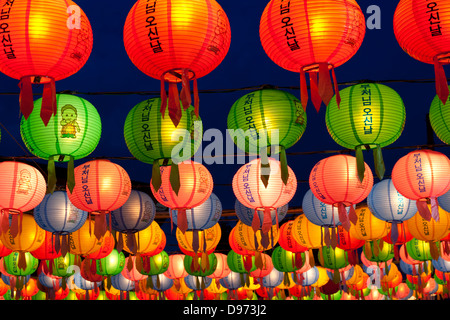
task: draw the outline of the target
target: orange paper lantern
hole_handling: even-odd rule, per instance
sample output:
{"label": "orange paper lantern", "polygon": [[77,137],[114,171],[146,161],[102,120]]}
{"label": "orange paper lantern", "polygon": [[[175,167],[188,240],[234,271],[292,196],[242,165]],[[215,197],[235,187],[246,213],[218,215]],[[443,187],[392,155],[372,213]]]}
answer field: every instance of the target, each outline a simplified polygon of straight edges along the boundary
{"label": "orange paper lantern", "polygon": [[331,69],[335,86],[334,91],[338,98],[339,93],[334,73],[334,69],[349,60],[358,50],[362,43],[365,33],[365,18],[359,6],[355,0],[309,0],[293,1],[271,0],[267,5],[262,15],[260,23],[260,40],[265,51],[272,61],[284,69],[295,72],[300,72],[301,98],[302,106],[306,108],[308,97],[305,73],[309,72],[310,78],[311,98],[315,107],[318,111],[322,100],[327,106],[333,95],[333,89],[329,69]]}
{"label": "orange paper lantern", "polygon": [[87,17],[80,7],[70,0],[45,0],[41,1],[23,0],[12,1],[2,0],[0,4],[3,10],[2,20],[4,31],[8,44],[4,43],[5,49],[0,56],[0,71],[12,78],[20,80],[20,107],[21,111],[27,119],[33,109],[33,101],[32,84],[44,84],[41,114],[41,118],[46,126],[52,114],[56,114],[56,98],[55,81],[66,78],[80,70],[89,58],[93,44],[93,36],[91,27]]}
{"label": "orange paper lantern", "polygon": [[[396,162],[392,171],[392,180],[394,185],[398,192],[408,199],[415,200],[419,214],[428,222],[431,218],[439,221],[439,212],[437,198],[447,192],[450,188],[450,161],[448,157],[442,153],[432,150],[423,149],[413,151],[402,157]],[[429,199],[431,206],[431,213],[426,203]]]}
{"label": "orange paper lantern", "polygon": [[[168,104],[169,110],[169,115],[176,127],[181,117],[180,98],[184,109],[190,105],[191,99],[189,81],[194,80],[194,104],[197,116],[199,103],[196,80],[208,74],[220,64],[226,55],[230,46],[231,32],[228,18],[219,4],[214,0],[173,0],[150,3],[145,0],[138,0],[129,12],[125,22],[124,31],[124,40],[125,48],[130,59],[137,68],[150,77],[161,80],[161,106],[163,115]],[[168,103],[164,86],[165,81],[169,83],[169,92]],[[182,82],[182,91],[178,94],[177,83]]]}

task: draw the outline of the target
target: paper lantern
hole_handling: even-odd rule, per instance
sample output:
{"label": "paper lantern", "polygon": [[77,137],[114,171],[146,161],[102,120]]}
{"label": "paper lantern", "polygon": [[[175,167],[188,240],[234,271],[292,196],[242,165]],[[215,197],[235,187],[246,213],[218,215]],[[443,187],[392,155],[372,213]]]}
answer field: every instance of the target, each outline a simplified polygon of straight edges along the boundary
{"label": "paper lantern", "polygon": [[130,280],[126,278],[120,273],[111,277],[111,285],[118,290],[123,291],[130,291],[135,289],[135,281]]}
{"label": "paper lantern", "polygon": [[194,256],[205,254],[209,254],[213,252],[219,243],[222,233],[221,229],[220,224],[217,223],[210,228],[198,231],[199,232],[187,231],[184,233],[177,227],[176,233],[176,237],[178,244],[179,248],[187,255]]}
{"label": "paper lantern", "polygon": [[[259,154],[263,151],[265,155],[270,146],[270,155],[280,154],[280,159],[284,167],[287,166],[286,157],[286,149],[294,145],[302,136],[306,128],[307,121],[306,112],[304,111],[300,102],[295,96],[285,91],[274,89],[264,89],[249,93],[239,98],[232,106],[228,114],[227,123],[228,132],[238,148],[250,154]],[[287,176],[283,176],[284,181],[287,182]]]}
{"label": "paper lantern", "polygon": [[295,240],[293,233],[294,232],[293,228],[294,220],[290,220],[282,224],[279,231],[280,236],[279,237],[278,244],[284,249],[291,252],[295,253],[299,253],[303,252],[308,251],[308,248],[301,245]]}
{"label": "paper lantern", "polygon": [[166,251],[161,251],[160,253],[150,256],[140,256],[143,260],[141,273],[145,275],[154,275],[164,273],[168,270],[169,266],[169,256]]}
{"label": "paper lantern", "polygon": [[255,251],[257,254],[262,252],[273,248],[277,244],[279,236],[279,230],[274,226],[266,233],[261,232],[261,230],[254,231],[253,228],[246,225],[239,221],[238,220],[236,227],[235,238],[241,247],[248,250]]}
{"label": "paper lantern", "polygon": [[2,212],[2,220],[1,224],[3,233],[10,226],[9,219],[11,215],[11,228],[10,232],[14,237],[20,231],[19,216],[24,212],[34,209],[44,198],[46,189],[46,183],[44,177],[38,169],[30,165],[23,163],[11,161],[5,161],[0,163],[0,188],[2,191],[0,195],[0,208]]}
{"label": "paper lantern", "polygon": [[305,253],[295,253],[285,250],[281,246],[277,246],[273,251],[271,255],[272,262],[274,268],[281,272],[293,272],[301,268],[306,263],[305,257]]}
{"label": "paper lantern", "polygon": [[217,252],[213,253],[216,257],[217,261],[217,265],[215,271],[210,275],[207,277],[218,280],[228,275],[231,271],[231,270],[228,265],[227,260],[227,255],[226,255],[222,253],[215,253]]}
{"label": "paper lantern", "polygon": [[[166,167],[164,166],[160,167],[161,179],[161,185],[159,190],[155,190],[151,180],[150,184],[152,192],[158,202],[163,205],[169,208],[178,210],[177,221],[177,226],[182,232],[186,232],[188,225],[186,217],[186,210],[200,205],[208,199],[212,192],[213,186],[213,179],[207,168],[201,164],[190,160],[182,162],[175,166]],[[170,183],[179,177],[179,184],[174,185]]]}
{"label": "paper lantern", "polygon": [[[217,267],[217,259],[213,252],[205,257],[194,257],[186,255],[184,259],[184,265],[186,272],[190,275],[201,277],[205,277],[209,276],[213,274]],[[197,261],[193,260],[197,259]]]}
{"label": "paper lantern", "polygon": [[69,236],[69,252],[75,255],[82,256],[86,256],[99,250],[102,244],[103,237],[97,238],[92,231],[95,229],[95,222],[90,219],[87,219],[83,226],[75,231],[71,232]]}
{"label": "paper lantern", "polygon": [[280,67],[293,72],[300,72],[301,103],[306,108],[308,96],[305,72],[310,74],[311,99],[316,109],[319,110],[322,100],[327,106],[333,95],[333,88],[329,72],[331,68],[335,87],[334,92],[339,95],[335,76],[334,69],[349,60],[358,50],[362,43],[365,33],[365,18],[357,2],[353,0],[335,1],[329,0],[311,1],[305,0],[294,2],[283,3],[283,0],[271,0],[265,8],[261,17],[259,30],[261,43],[268,57]]}
{"label": "paper lantern", "polygon": [[238,253],[232,250],[230,250],[227,255],[227,264],[230,269],[232,272],[249,274],[251,272],[256,270],[257,268],[255,264],[255,256],[246,256]]}
{"label": "paper lantern", "polygon": [[270,273],[274,267],[271,256],[267,254],[263,253],[261,254],[262,266],[261,265],[254,270],[250,272],[250,276],[254,279],[260,279],[264,277]]}
{"label": "paper lantern", "polygon": [[322,230],[320,226],[314,224],[308,220],[304,214],[300,214],[296,219],[295,217],[292,228],[292,233],[295,240],[302,246],[308,248],[308,250],[313,249],[317,249],[323,246],[323,237]]}
{"label": "paper lantern", "polygon": [[22,117],[20,125],[20,131],[22,139],[25,145],[30,152],[40,158],[48,160],[48,188],[49,192],[54,192],[56,185],[56,181],[55,162],[69,162],[67,177],[67,183],[71,189],[74,185],[73,176],[74,161],[85,157],[92,153],[98,145],[101,135],[102,130],[100,117],[96,109],[89,101],[77,96],[65,94],[56,94],[56,112],[50,123],[45,126],[40,117],[42,98],[38,99],[34,102],[34,108],[28,118]]}
{"label": "paper lantern", "polygon": [[[251,226],[253,221],[253,217],[255,213],[254,209],[247,207],[242,204],[236,198],[235,205],[235,211],[236,215],[240,221],[247,225]],[[272,225],[276,225],[276,224],[281,222],[286,216],[288,212],[289,207],[288,203],[278,208],[271,210]],[[262,226],[262,222],[264,219],[264,211],[260,210],[257,210],[258,217],[260,222],[260,229]]]}
{"label": "paper lantern", "polygon": [[67,186],[66,190],[69,198],[73,205],[81,210],[89,212],[95,216],[96,226],[94,233],[97,238],[102,237],[106,231],[106,214],[121,207],[129,198],[131,191],[131,181],[126,171],[120,166],[108,160],[92,160],[80,165],[75,168],[74,173],[75,186],[72,192]]}
{"label": "paper lantern", "polygon": [[92,30],[88,18],[79,6],[73,2],[60,0],[56,1],[46,0],[38,3],[27,0],[23,0],[12,3],[3,0],[0,5],[5,9],[4,24],[4,33],[8,34],[8,41],[7,48],[0,58],[0,71],[10,77],[20,80],[20,110],[27,119],[33,109],[33,101],[32,84],[44,84],[41,113],[41,117],[44,124],[48,123],[52,115],[56,114],[55,81],[64,79],[79,71],[87,61],[92,50],[93,40]]}
{"label": "paper lantern", "polygon": [[[404,156],[397,161],[394,166],[391,177],[395,187],[402,195],[411,200],[415,200],[418,211],[423,218],[429,221],[432,218],[439,221],[439,215],[438,204],[436,198],[446,193],[450,188],[450,161],[447,156],[439,152],[432,150],[423,149],[413,151]],[[428,199],[431,203],[431,214],[427,204]]]}
{"label": "paper lantern", "polygon": [[421,1],[415,0],[411,1],[407,0],[401,0],[398,4],[394,13],[393,22],[394,34],[401,48],[411,57],[421,62],[434,65],[436,93],[444,104],[448,97],[449,92],[443,65],[448,64],[448,53],[450,50],[450,38],[447,32],[449,25],[447,21],[450,14],[450,6],[447,1],[435,1],[423,4]]}
{"label": "paper lantern", "polygon": [[20,253],[16,251],[2,258],[5,270],[8,274],[16,276],[24,276],[33,274],[37,269],[39,265],[39,260],[33,256],[32,256],[30,252],[24,252],[24,256],[25,258],[26,264],[20,267],[19,261],[19,257]]}
{"label": "paper lantern", "polygon": [[36,249],[30,252],[33,256],[34,257],[40,260],[49,260],[51,261],[56,258],[62,255],[61,251],[57,252],[54,245],[53,236],[51,232],[45,231],[45,238],[43,244]]}
{"label": "paper lantern", "polygon": [[[405,244],[405,248],[407,252],[407,253],[411,258],[420,262],[422,262],[428,260],[432,260],[433,258],[431,255],[431,247],[432,245],[436,246],[437,245],[435,243],[431,244],[427,241],[420,240],[415,238],[414,238],[406,243]],[[438,255],[436,260],[439,259]],[[437,246],[439,246],[438,242]]]}
{"label": "paper lantern", "polygon": [[[254,231],[260,230],[266,234],[272,227],[272,222],[271,211],[287,204],[294,197],[297,187],[297,181],[294,173],[290,167],[286,167],[289,173],[287,181],[283,181],[282,176],[283,168],[280,161],[270,158],[267,159],[267,164],[262,162],[261,158],[257,158],[242,166],[234,175],[232,185],[234,194],[239,202],[245,206],[254,209],[255,213],[252,220],[252,227]],[[259,220],[258,210],[262,210],[264,213],[263,221]],[[261,180],[268,179],[266,183]],[[263,175],[267,177],[262,179]],[[279,228],[277,223],[276,228]]]}
{"label": "paper lantern", "polygon": [[444,143],[449,144],[450,142],[450,133],[449,126],[450,114],[448,110],[448,100],[444,103],[440,100],[439,96],[435,96],[432,101],[430,106],[429,113],[429,120],[432,128],[438,138]]}
{"label": "paper lantern", "polygon": [[111,253],[107,256],[103,258],[96,260],[96,271],[99,275],[106,276],[112,276],[118,274],[122,271],[125,266],[125,257],[124,253],[117,250],[113,249]]}
{"label": "paper lantern", "polygon": [[[364,179],[360,181],[357,174],[357,165],[355,157],[343,154],[339,154],[325,158],[316,163],[311,172],[309,178],[309,186],[314,195],[321,201],[334,206],[338,208],[339,220],[345,229],[349,231],[350,225],[350,220],[354,225],[357,219],[353,205],[363,201],[368,195],[373,185],[373,176],[369,167],[365,162],[365,172]],[[348,215],[344,208],[350,206]]]}
{"label": "paper lantern", "polygon": [[355,150],[359,180],[363,180],[365,170],[363,154],[363,149],[372,149],[374,157],[375,171],[380,180],[384,177],[385,168],[381,148],[391,144],[396,141],[401,134],[403,130],[405,122],[405,108],[402,100],[398,93],[389,87],[381,84],[371,83],[362,83],[345,88],[339,92],[341,100],[339,107],[335,98],[333,98],[327,108],[325,118],[328,131],[335,142],[346,148]]}
{"label": "paper lantern", "polygon": [[[191,98],[189,82],[193,80],[194,101],[195,111],[198,117],[198,107],[199,103],[197,87],[197,79],[207,75],[219,65],[225,57],[230,46],[231,32],[228,18],[219,4],[215,0],[200,1],[173,0],[169,2],[150,4],[142,0],[138,0],[129,12],[125,22],[124,31],[124,42],[126,51],[130,59],[137,68],[150,77],[161,81],[162,113],[168,104],[169,116],[177,127],[181,115],[179,99],[183,108],[187,108],[191,102]],[[169,94],[166,98],[164,82],[169,82]],[[182,91],[178,94],[177,83],[182,82]]]}
{"label": "paper lantern", "polygon": [[66,192],[64,191],[56,191],[51,194],[47,194],[39,205],[35,207],[33,214],[36,222],[41,228],[53,234],[55,241],[55,248],[56,252],[61,252],[64,256],[68,249],[67,247],[69,234],[79,229],[86,221],[88,213],[79,209],[72,204]]}
{"label": "paper lantern", "polygon": [[129,239],[127,234],[120,235],[116,233],[116,239],[119,246],[123,248],[123,250],[129,253],[137,255],[153,255],[158,253],[162,251],[166,243],[166,238],[164,232],[156,221],[153,221],[148,227],[138,232]]}
{"label": "paper lantern", "polygon": [[358,219],[356,224],[349,230],[355,238],[366,241],[378,240],[386,236],[389,231],[389,225],[386,221],[379,219],[373,215],[371,211],[367,205],[362,205],[355,210]]}
{"label": "paper lantern", "polygon": [[243,286],[243,281],[245,284],[245,282],[248,277],[248,275],[244,273],[245,274],[243,274],[236,272],[231,271],[230,274],[223,278],[219,280],[220,284],[224,287],[230,290],[235,290]]}

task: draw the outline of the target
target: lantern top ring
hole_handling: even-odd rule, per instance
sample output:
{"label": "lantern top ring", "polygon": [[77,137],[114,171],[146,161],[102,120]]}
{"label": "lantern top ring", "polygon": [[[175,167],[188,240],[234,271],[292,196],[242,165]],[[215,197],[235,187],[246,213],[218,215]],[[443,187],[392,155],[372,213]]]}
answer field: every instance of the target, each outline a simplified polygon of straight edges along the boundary
{"label": "lantern top ring", "polygon": [[[319,66],[321,63],[319,62],[318,62],[304,66],[301,67],[301,70],[305,72],[319,72]],[[328,62],[323,62],[326,63],[328,66],[328,70],[334,69],[334,64],[332,64]]]}
{"label": "lantern top ring", "polygon": [[22,77],[21,76],[20,80],[24,79],[29,78],[31,79],[31,83],[36,84],[42,84],[49,83],[53,81],[55,81],[56,80],[52,77],[41,75],[27,75]]}
{"label": "lantern top ring", "polygon": [[450,52],[444,52],[436,55],[433,59],[433,60],[438,61],[443,64],[450,64]]}
{"label": "lantern top ring", "polygon": [[195,72],[193,70],[186,68],[175,68],[164,72],[162,76],[162,79],[167,82],[177,83],[182,81],[182,77],[184,69],[185,70],[187,70],[188,80],[192,80],[196,78]]}

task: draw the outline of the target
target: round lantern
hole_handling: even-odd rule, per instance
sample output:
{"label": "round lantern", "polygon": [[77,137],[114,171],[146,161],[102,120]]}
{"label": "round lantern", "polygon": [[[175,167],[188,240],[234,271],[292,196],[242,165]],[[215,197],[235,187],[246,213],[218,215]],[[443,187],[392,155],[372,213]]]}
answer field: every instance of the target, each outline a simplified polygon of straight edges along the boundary
{"label": "round lantern", "polygon": [[[205,257],[194,257],[186,255],[184,259],[184,265],[185,269],[189,275],[197,276],[201,277],[205,277],[209,276],[213,274],[217,267],[217,258],[213,252]],[[193,260],[197,259],[197,261]]]}
{"label": "round lantern", "polygon": [[302,246],[308,248],[308,250],[317,249],[323,246],[324,239],[323,238],[322,228],[321,227],[310,222],[304,214],[302,214],[295,218],[292,227],[292,231],[293,237],[296,241],[298,243]]}
{"label": "round lantern", "polygon": [[1,228],[4,233],[9,226],[9,215],[12,218],[10,232],[14,237],[20,230],[19,219],[18,215],[20,215],[24,212],[31,210],[37,206],[44,198],[46,190],[46,183],[44,177],[38,169],[30,165],[23,163],[11,161],[5,161],[0,163],[0,188],[2,191],[0,195],[0,207],[2,214]]}
{"label": "round lantern", "polygon": [[20,266],[19,261],[20,257],[19,259],[20,253],[16,251],[2,258],[5,270],[8,274],[16,276],[24,276],[33,274],[37,269],[39,265],[39,260],[33,256],[32,256],[30,252],[24,252],[25,261],[25,265]]}
{"label": "round lantern", "polygon": [[72,191],[67,187],[68,196],[73,205],[81,210],[86,211],[94,215],[96,223],[94,233],[97,238],[102,237],[106,231],[106,214],[121,207],[129,198],[131,191],[131,181],[126,171],[120,166],[108,160],[93,160],[77,166],[74,171],[74,176],[75,186]]}
{"label": "round lantern", "polygon": [[70,234],[69,237],[69,247],[70,253],[80,256],[86,256],[97,251],[101,248],[102,244],[103,237],[97,238],[92,232],[95,228],[95,222],[90,219],[87,219],[83,226]]}
{"label": "round lantern", "polygon": [[[236,199],[235,204],[235,211],[236,215],[240,221],[249,226],[251,226],[253,221],[253,217],[255,213],[254,209],[247,207],[242,204]],[[282,206],[271,211],[272,226],[277,224],[281,222],[286,216],[288,212],[289,205],[286,204]],[[258,218],[260,221],[260,227],[262,227],[261,223],[264,219],[264,211],[257,210]]]}
{"label": "round lantern", "polygon": [[[323,202],[338,208],[339,220],[345,229],[349,231],[350,225],[350,221],[355,225],[357,219],[353,205],[363,201],[368,195],[373,185],[373,176],[369,167],[365,162],[365,175],[362,181],[358,178],[357,169],[357,162],[355,158],[349,155],[340,154],[328,157],[316,163],[311,172],[309,178],[309,186],[316,198]],[[350,205],[349,214],[344,208]]]}
{"label": "round lantern", "polygon": [[296,253],[300,253],[306,251],[308,251],[308,248],[301,245],[295,240],[293,233],[293,228],[294,220],[290,220],[281,225],[279,232],[280,236],[279,237],[278,244],[284,249],[291,252]]}
{"label": "round lantern", "polygon": [[212,273],[209,277],[218,281],[220,279],[228,275],[231,271],[231,270],[228,265],[227,260],[227,255],[220,253],[214,253],[216,257],[217,261],[217,265],[216,269],[213,274]]}
{"label": "round lantern", "polygon": [[266,53],[272,61],[282,68],[294,72],[300,72],[300,89],[302,106],[306,108],[308,97],[305,72],[310,74],[311,100],[318,111],[322,101],[327,105],[334,94],[329,70],[331,68],[335,87],[334,92],[338,95],[337,83],[335,78],[334,69],[349,60],[358,50],[362,43],[365,33],[365,18],[356,0],[345,0],[341,1],[325,0],[316,1],[306,0],[285,3],[281,0],[271,0],[265,8],[260,21],[260,37],[261,43]]}
{"label": "round lantern", "polygon": [[[200,205],[210,197],[213,187],[213,180],[211,175],[207,168],[201,164],[190,160],[182,162],[175,166],[164,166],[160,167],[161,183],[159,190],[155,190],[151,180],[150,184],[152,192],[158,202],[163,205],[169,208],[178,210],[177,221],[177,226],[182,232],[186,232],[188,225],[186,215],[186,210]],[[174,179],[180,182],[174,184]]]}
{"label": "round lantern", "polygon": [[361,240],[368,241],[377,240],[382,238],[388,234],[390,225],[386,221],[379,219],[375,216],[372,213],[367,205],[363,205],[358,208],[355,211],[358,219],[358,223],[353,226],[350,231],[354,237]]}
{"label": "round lantern", "polygon": [[145,275],[154,275],[164,273],[168,270],[170,261],[169,259],[169,255],[165,251],[161,251],[160,253],[150,256],[140,256],[143,260],[143,264],[142,268],[141,273]]}
{"label": "round lantern", "polygon": [[103,258],[96,260],[96,271],[99,275],[106,276],[110,276],[118,274],[122,271],[125,266],[125,257],[124,253],[117,250],[113,249],[111,253],[107,256]]}
{"label": "round lantern", "polygon": [[[51,262],[56,258],[62,255],[61,251],[57,252],[54,245],[53,236],[51,232],[45,231],[45,236],[44,243],[36,249],[30,252],[34,257],[40,260],[48,260]],[[46,266],[45,262],[43,265]]]}
{"label": "round lantern", "polygon": [[43,123],[40,117],[42,98],[38,99],[34,102],[34,107],[33,111],[28,118],[22,117],[20,125],[21,136],[28,150],[33,154],[40,158],[48,160],[48,187],[49,192],[53,192],[56,186],[56,181],[55,162],[65,162],[69,161],[67,177],[67,184],[72,189],[74,185],[73,177],[74,161],[85,157],[94,151],[98,144],[101,136],[101,119],[96,109],[89,101],[77,96],[65,94],[56,94],[56,112],[51,122],[47,125]]}
{"label": "round lantern", "polygon": [[448,99],[444,104],[437,95],[435,96],[431,103],[429,111],[429,120],[432,128],[438,138],[443,142],[450,145],[450,132],[449,127],[450,114],[448,108]]}
{"label": "round lantern", "polygon": [[440,100],[445,104],[448,97],[449,91],[443,65],[449,63],[450,41],[450,37],[447,31],[450,26],[448,22],[448,17],[450,17],[450,4],[446,1],[436,1],[424,3],[418,0],[400,0],[395,11],[393,21],[394,34],[400,46],[408,55],[417,60],[424,63],[433,64],[435,71],[435,80],[436,92]]}
{"label": "round lantern", "polygon": [[220,224],[217,223],[210,228],[198,231],[199,232],[187,231],[184,234],[178,227],[176,233],[176,237],[178,244],[179,248],[186,254],[191,256],[195,256],[212,253],[219,243],[222,233],[221,229]]}
{"label": "round lantern", "polygon": [[111,285],[116,289],[122,291],[130,291],[135,289],[135,281],[130,280],[126,278],[120,273],[111,277]]}
{"label": "round lantern", "polygon": [[236,252],[232,250],[230,250],[227,255],[227,264],[230,269],[232,272],[249,274],[251,272],[256,270],[257,268],[255,264],[255,257],[253,256],[245,256]]}
{"label": "round lantern", "polygon": [[33,101],[32,84],[43,84],[42,106],[40,114],[43,122],[46,126],[52,115],[57,115],[55,81],[67,78],[81,69],[88,59],[92,49],[93,41],[92,30],[88,18],[79,6],[69,0],[47,0],[37,3],[30,0],[21,0],[13,3],[3,0],[1,4],[5,13],[5,34],[8,34],[9,44],[0,58],[0,71],[10,77],[20,80],[20,110],[27,119],[33,109]]}
{"label": "round lantern", "polygon": [[274,268],[281,272],[293,272],[297,270],[302,268],[302,267],[306,262],[305,253],[295,253],[285,250],[281,246],[277,246],[273,251],[271,255],[272,262]]}
{"label": "round lantern", "polygon": [[[297,189],[297,180],[294,173],[290,167],[287,167],[288,175],[288,179],[284,181],[282,177],[283,167],[280,162],[272,158],[267,158],[267,164],[263,163],[261,158],[257,158],[242,166],[236,173],[233,178],[232,187],[237,200],[245,206],[255,210],[252,221],[252,227],[255,232],[260,229],[263,233],[267,233],[272,227],[272,222],[271,211],[287,204],[293,197]],[[264,212],[262,221],[259,220],[258,209]],[[278,229],[278,222],[276,226]]]}
{"label": "round lantern", "polygon": [[[200,205],[186,210],[186,217],[188,226],[187,230],[201,230],[210,228],[216,224],[219,221],[222,214],[222,205],[220,199],[212,192],[208,199]],[[174,210],[170,209],[171,217],[176,225],[178,221],[178,210]]]}
{"label": "round lantern", "polygon": [[183,278],[188,275],[187,274],[186,270],[184,268],[184,259],[185,255],[183,254],[173,254],[169,256],[169,266],[168,270],[164,273],[165,276],[171,279],[176,279]]}
{"label": "round lantern", "polygon": [[[141,191],[131,190],[130,196],[122,206],[110,212],[111,218],[111,228],[120,233],[119,236],[123,233],[127,233],[127,241],[133,241],[136,232],[143,230],[151,225],[154,220],[156,212],[156,207],[151,197],[147,194]],[[136,245],[129,244],[129,247],[135,248]]]}
{"label": "round lantern", "polygon": [[126,118],[124,126],[124,134],[126,145],[133,156],[140,161],[146,163],[153,164],[152,181],[155,191],[160,188],[159,165],[175,165],[180,162],[190,159],[195,153],[199,147],[202,141],[202,133],[203,129],[201,119],[195,115],[194,108],[190,106],[185,111],[182,107],[180,121],[176,127],[169,118],[167,109],[162,115],[160,111],[161,101],[160,97],[143,101],[139,103],[131,109]]}
{"label": "round lantern", "polygon": [[341,102],[338,108],[335,97],[332,99],[326,110],[326,123],[328,131],[335,142],[346,148],[355,150],[358,170],[358,175],[361,181],[363,180],[365,168],[363,154],[363,149],[373,149],[375,171],[380,180],[383,178],[385,169],[381,148],[391,144],[398,139],[403,130],[405,122],[405,108],[401,97],[392,89],[385,85],[373,83],[362,83],[345,88],[340,91]]}
{"label": "round lantern", "polygon": [[68,194],[64,191],[56,191],[51,194],[46,194],[40,205],[36,206],[33,212],[36,223],[43,229],[53,234],[55,241],[55,250],[63,255],[68,251],[68,238],[69,234],[79,229],[86,221],[88,214],[74,206],[69,199]]}
{"label": "round lantern", "polygon": [[279,232],[277,228],[273,227],[266,233],[262,233],[260,230],[254,231],[252,227],[246,225],[239,221],[236,225],[235,239],[236,239],[238,244],[243,248],[249,250],[254,251],[256,258],[260,257],[259,253],[274,248],[278,241],[279,236]]}
{"label": "round lantern", "polygon": [[[280,153],[280,159],[284,166],[287,166],[285,150],[295,144],[301,137],[306,129],[307,119],[306,114],[299,100],[293,95],[282,90],[270,89],[263,89],[246,94],[237,100],[232,106],[227,119],[227,124],[228,132],[238,148],[250,154],[260,154],[260,152],[266,153],[269,146],[271,148],[270,154]],[[287,176],[283,179],[287,180]]]}
{"label": "round lantern", "polygon": [[431,244],[428,242],[414,238],[406,243],[405,244],[405,248],[407,252],[407,253],[411,258],[420,262],[426,261],[428,260],[432,260],[433,258],[431,255],[432,250],[431,246],[436,246],[436,244]]}
{"label": "round lantern", "polygon": [[132,254],[147,255],[152,255],[160,253],[164,249],[166,242],[166,238],[164,232],[156,221],[153,221],[148,227],[138,232],[129,240],[127,234],[120,235],[116,233],[117,241],[117,245],[125,251]]}
{"label": "round lantern", "polygon": [[[423,149],[413,151],[404,156],[397,161],[392,171],[392,180],[396,189],[405,197],[416,201],[417,208],[420,215],[428,221],[432,218],[439,221],[439,213],[437,200],[436,198],[446,193],[450,188],[450,161],[447,156],[439,152],[432,150]],[[431,214],[427,204],[428,199],[431,203]]]}
{"label": "round lantern", "polygon": [[[125,22],[124,31],[124,42],[126,51],[130,59],[137,68],[150,77],[161,81],[161,106],[163,113],[168,105],[169,115],[176,127],[181,118],[180,98],[182,107],[186,109],[191,103],[190,87],[189,82],[193,79],[194,100],[195,112],[198,117],[198,107],[199,103],[197,87],[197,79],[207,75],[219,65],[227,54],[230,45],[231,33],[229,22],[225,13],[219,4],[214,0],[203,1],[199,0],[190,1],[182,0],[172,0],[168,2],[150,4],[143,0],[138,0],[129,12]],[[167,98],[164,86],[165,81],[169,83],[169,94]],[[182,82],[182,91],[178,94],[177,83]]]}
{"label": "round lantern", "polygon": [[398,224],[410,219],[418,211],[415,202],[405,197],[397,191],[392,180],[393,179],[386,179],[373,185],[372,189],[367,198],[367,205],[374,216],[379,219],[392,223],[391,232],[392,242],[396,244],[398,237]]}

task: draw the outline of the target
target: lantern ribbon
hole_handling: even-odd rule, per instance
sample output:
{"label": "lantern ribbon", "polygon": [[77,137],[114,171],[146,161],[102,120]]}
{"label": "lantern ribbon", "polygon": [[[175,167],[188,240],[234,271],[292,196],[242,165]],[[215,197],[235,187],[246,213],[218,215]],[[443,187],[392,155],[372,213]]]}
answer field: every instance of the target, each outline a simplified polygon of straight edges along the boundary
{"label": "lantern ribbon", "polygon": [[69,157],[70,157],[69,159],[67,171],[67,187],[71,193],[72,193],[75,186],[74,167],[74,158],[71,154]]}
{"label": "lantern ribbon", "polygon": [[325,105],[328,105],[334,94],[333,89],[332,83],[329,70],[328,67],[328,63],[319,63],[319,76],[318,91],[321,98]]}
{"label": "lantern ribbon", "polygon": [[161,173],[160,169],[159,160],[155,160],[153,161],[152,172],[152,185],[155,191],[158,192],[162,182],[161,179]]}
{"label": "lantern ribbon", "polygon": [[169,111],[169,116],[175,126],[176,127],[177,127],[180,121],[182,114],[181,110],[180,99],[178,91],[177,84],[175,83],[170,82],[169,85],[168,107]]}
{"label": "lantern ribbon", "polygon": [[107,230],[106,215],[107,211],[103,211],[103,210],[96,214],[95,217],[94,234],[97,239],[101,239],[105,234]]}
{"label": "lantern ribbon", "polygon": [[440,218],[439,214],[439,210],[438,201],[436,197],[430,197],[431,209],[431,217],[437,222],[439,222]]}
{"label": "lantern ribbon", "polygon": [[443,66],[437,58],[437,56],[432,60],[434,60],[435,80],[436,92],[439,98],[444,105],[448,102],[447,101],[449,94],[449,90],[447,82],[447,80]]}
{"label": "lantern ribbon", "polygon": [[398,226],[399,222],[397,221],[392,221],[391,228],[391,242],[395,245],[398,239],[399,234],[398,231]]}
{"label": "lantern ribbon", "polygon": [[177,218],[177,226],[183,234],[185,233],[188,227],[188,224],[186,216],[186,209],[182,208],[178,208],[180,209],[177,209],[178,213]]}
{"label": "lantern ribbon", "polygon": [[188,109],[191,103],[191,97],[189,81],[189,73],[188,69],[183,69],[182,72],[182,89],[180,93],[180,97],[184,110]]}
{"label": "lantern ribbon", "polygon": [[262,233],[267,233],[271,230],[272,226],[271,208],[265,207],[264,209],[264,213],[262,226],[261,231],[262,229]]}
{"label": "lantern ribbon", "polygon": [[193,81],[194,100],[194,110],[197,117],[198,119],[199,115],[199,100],[198,89],[197,80],[195,77]]}
{"label": "lantern ribbon", "polygon": [[350,222],[354,224],[355,226],[357,223],[358,219],[355,209],[353,205],[350,205],[349,208],[349,213],[348,215]]}
{"label": "lantern ribbon", "polygon": [[310,72],[309,75],[310,79],[310,83],[311,99],[314,106],[317,112],[319,112],[319,111],[321,104],[322,101],[318,91],[317,78],[317,74],[312,72]]}
{"label": "lantern ribbon", "polygon": [[338,202],[338,212],[339,220],[346,231],[349,231],[350,227],[350,222],[345,206],[341,201],[339,204]]}
{"label": "lantern ribbon", "polygon": [[32,111],[34,107],[33,95],[32,88],[31,77],[27,76],[28,77],[23,77],[21,78],[19,83],[20,93],[19,98],[20,110],[23,115],[27,120]]}
{"label": "lantern ribbon", "polygon": [[165,113],[167,106],[167,95],[165,87],[165,81],[163,76],[160,81],[160,95],[161,101],[160,112],[163,119],[164,119]]}
{"label": "lantern ribbon", "polygon": [[301,68],[300,75],[300,91],[301,103],[303,107],[304,111],[306,111],[306,109],[308,101],[308,95],[306,79],[306,75],[304,70],[302,69]]}
{"label": "lantern ribbon", "polygon": [[373,149],[374,164],[375,170],[376,173],[378,178],[381,180],[383,179],[385,171],[385,166],[383,157],[380,144],[379,146],[378,144],[377,147]]}
{"label": "lantern ribbon", "polygon": [[53,194],[54,190],[55,192],[56,184],[56,177],[55,164],[53,156],[51,156],[48,161],[47,170],[48,177],[47,186],[47,193]]}
{"label": "lantern ribbon", "polygon": [[281,178],[282,178],[284,184],[286,185],[288,181],[289,175],[289,173],[287,163],[286,151],[284,146],[281,146],[280,155],[281,174]]}
{"label": "lantern ribbon", "polygon": [[363,153],[362,147],[363,146],[359,145],[355,147],[355,154],[357,167],[358,177],[361,183],[364,180],[365,168]]}
{"label": "lantern ribbon", "polygon": [[254,211],[253,219],[252,217],[252,222],[251,226],[253,231],[256,233],[256,231],[260,229],[261,225],[259,216],[258,211],[256,208]]}
{"label": "lantern ribbon", "polygon": [[270,175],[270,165],[268,159],[267,153],[265,152],[260,152],[260,164],[261,168],[260,170],[261,174],[260,176],[265,188],[267,188]]}
{"label": "lantern ribbon", "polygon": [[428,207],[427,202],[419,199],[419,200],[416,201],[416,205],[419,213],[422,218],[427,221],[430,221],[431,219],[431,213]]}
{"label": "lantern ribbon", "polygon": [[169,179],[171,186],[172,190],[174,191],[177,196],[180,188],[180,180],[179,169],[178,164],[174,163],[172,163],[171,168]]}
{"label": "lantern ribbon", "polygon": [[53,115],[56,115],[57,106],[56,95],[55,80],[52,78],[50,78],[50,82],[44,84],[43,92],[42,97],[42,102],[40,116],[43,121],[46,127],[50,119]]}

